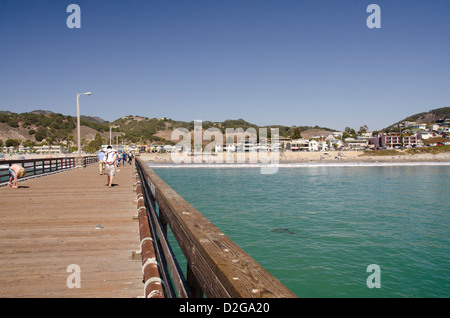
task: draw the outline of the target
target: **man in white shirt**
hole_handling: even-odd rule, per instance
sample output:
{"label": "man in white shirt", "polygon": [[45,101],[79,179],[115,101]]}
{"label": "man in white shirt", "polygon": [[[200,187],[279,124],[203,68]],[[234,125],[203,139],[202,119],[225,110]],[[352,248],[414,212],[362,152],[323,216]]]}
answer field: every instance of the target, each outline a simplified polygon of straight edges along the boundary
{"label": "man in white shirt", "polygon": [[112,150],[112,146],[109,145],[107,148],[107,151],[105,155],[105,166],[106,164],[105,170],[107,177],[107,183],[108,187],[111,187],[113,178],[116,172],[116,161],[117,157],[116,152]]}

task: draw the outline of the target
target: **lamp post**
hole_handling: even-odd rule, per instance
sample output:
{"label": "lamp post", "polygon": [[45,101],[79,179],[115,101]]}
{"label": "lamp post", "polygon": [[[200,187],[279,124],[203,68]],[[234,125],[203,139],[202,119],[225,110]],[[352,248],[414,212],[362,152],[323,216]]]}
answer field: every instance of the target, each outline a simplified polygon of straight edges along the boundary
{"label": "lamp post", "polygon": [[89,92],[85,92],[87,93],[77,93],[77,126],[78,144],[78,157],[81,157],[81,141],[80,124],[80,118],[79,103],[79,99],[80,95],[90,95],[93,93]]}

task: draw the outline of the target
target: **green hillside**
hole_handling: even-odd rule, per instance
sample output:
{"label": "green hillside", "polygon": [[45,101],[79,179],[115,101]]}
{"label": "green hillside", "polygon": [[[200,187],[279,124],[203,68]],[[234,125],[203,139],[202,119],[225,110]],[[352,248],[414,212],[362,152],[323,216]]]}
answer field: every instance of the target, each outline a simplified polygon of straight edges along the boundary
{"label": "green hillside", "polygon": [[[166,118],[150,118],[132,115],[123,117],[112,122],[108,122],[98,117],[81,116],[81,125],[90,129],[89,134],[85,133],[81,136],[84,141],[84,145],[88,145],[92,140],[96,139],[96,144],[108,140],[110,127],[114,135],[120,143],[170,143],[170,132],[177,128],[185,128],[192,132],[195,122],[178,121]],[[44,142],[48,144],[72,144],[76,142],[76,135],[74,138],[74,132],[76,128],[76,117],[63,115],[44,110],[38,110],[28,113],[15,113],[8,111],[0,111],[0,136],[1,144],[4,145],[6,140],[10,138],[7,133],[22,136],[18,143],[26,141],[29,145]],[[450,107],[443,107],[410,116],[382,130],[387,131],[396,128],[398,123],[405,121],[415,121],[419,123],[427,123],[434,122],[439,119],[450,118]],[[270,125],[266,128],[278,128],[281,137],[301,138],[302,133],[309,131],[318,131],[331,132],[336,130],[325,127]],[[203,121],[202,125],[204,129],[214,127],[220,129],[224,134],[226,128],[241,128],[245,130],[252,127],[258,130],[259,126],[241,119],[231,119],[221,122]]]}
{"label": "green hillside", "polygon": [[[76,127],[76,118],[46,111],[36,111],[28,113],[23,113],[19,114],[10,112],[2,112],[0,115],[0,123],[5,123],[14,128],[19,128],[26,129],[29,135],[34,137],[35,141],[40,142],[45,139],[54,142],[59,142],[66,141]],[[102,132],[109,130],[108,124],[101,124],[86,118],[80,118],[81,125],[89,127],[97,131]]]}
{"label": "green hillside", "polygon": [[[108,122],[98,117],[81,116],[81,125],[91,129],[90,139],[86,140],[86,136],[82,134],[83,144],[88,146],[91,141],[95,139],[97,144],[108,140],[110,127],[114,137],[118,135],[118,141],[128,143],[170,143],[170,132],[177,128],[185,128],[192,132],[195,122],[178,121],[166,118],[151,118],[128,115],[112,122]],[[76,117],[68,116],[43,110],[39,110],[31,112],[18,114],[8,111],[0,111],[0,123],[8,124],[9,130],[14,129],[23,136],[19,142],[27,140],[27,144],[37,144],[43,142],[50,144],[73,144],[77,142],[73,132],[76,128]],[[245,130],[251,127],[258,129],[258,125],[253,124],[242,119],[230,119],[222,122],[203,121],[202,125],[203,129],[215,127],[221,130],[225,134],[225,128],[241,128]],[[270,125],[267,128],[279,128],[280,136],[297,138],[301,137],[301,133],[313,129],[319,129],[327,131],[335,131],[328,128],[323,127]],[[94,137],[96,132],[100,135]],[[270,136],[270,129],[267,130]],[[161,137],[162,134],[167,138]]]}
{"label": "green hillside", "polygon": [[389,131],[396,128],[397,127],[399,123],[406,121],[421,123],[433,123],[440,119],[450,118],[450,107],[443,107],[441,108],[433,109],[427,112],[423,112],[412,115],[405,118],[387,127],[382,130],[384,132]]}

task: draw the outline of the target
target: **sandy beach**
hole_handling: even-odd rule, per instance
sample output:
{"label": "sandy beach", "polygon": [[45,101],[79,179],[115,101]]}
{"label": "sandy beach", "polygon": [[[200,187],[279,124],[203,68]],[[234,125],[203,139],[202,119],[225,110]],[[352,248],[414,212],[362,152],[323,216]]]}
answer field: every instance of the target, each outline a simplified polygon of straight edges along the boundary
{"label": "sandy beach", "polygon": [[[410,162],[433,161],[450,162],[450,153],[430,154],[403,155],[389,156],[367,156],[361,151],[330,151],[328,152],[285,152],[279,155],[279,162],[283,163],[332,162]],[[141,160],[153,162],[168,163],[172,162],[171,154],[154,154],[147,153],[143,154],[140,154]],[[237,163],[237,154],[234,155],[234,163]],[[246,153],[246,162],[248,162],[248,153]],[[226,163],[225,154],[224,153],[223,162]],[[258,157],[257,162],[261,163]],[[194,161],[194,157],[192,156],[192,162]],[[208,162],[206,159],[204,162]]]}
{"label": "sandy beach", "polygon": [[[372,156],[364,155],[363,151],[330,151],[326,152],[284,152],[279,154],[278,161],[282,163],[333,162],[422,162],[431,161],[450,162],[450,152],[433,155],[433,154],[400,155]],[[171,153],[143,153],[139,155],[142,160],[151,162],[168,163],[173,162]],[[43,155],[29,154],[23,155],[11,154],[13,155],[6,154],[4,160],[19,160],[23,158],[28,159],[54,158],[67,157],[64,155]],[[234,161],[231,163],[238,163],[238,154],[234,154]],[[245,153],[245,162],[248,163],[249,153]],[[223,163],[226,163],[226,154],[223,154]],[[211,160],[208,161],[205,155],[202,162],[211,162]],[[256,157],[257,163],[261,163],[260,157]],[[193,163],[194,161],[194,156],[190,156]]]}

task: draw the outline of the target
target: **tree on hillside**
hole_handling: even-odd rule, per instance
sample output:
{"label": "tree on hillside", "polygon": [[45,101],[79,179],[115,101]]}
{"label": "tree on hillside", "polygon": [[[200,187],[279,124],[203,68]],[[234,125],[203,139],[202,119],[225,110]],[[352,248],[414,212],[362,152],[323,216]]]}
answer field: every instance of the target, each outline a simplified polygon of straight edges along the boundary
{"label": "tree on hillside", "polygon": [[101,147],[105,142],[105,141],[101,136],[99,133],[97,133],[92,141],[90,141],[88,145],[85,148],[86,151],[92,153],[93,153],[100,149]]}
{"label": "tree on hillside", "polygon": [[46,128],[41,126],[36,132],[35,135],[35,139],[39,142],[40,142],[47,137],[47,130]]}
{"label": "tree on hillside", "polygon": [[349,127],[346,127],[343,133],[342,137],[343,139],[347,138],[352,137],[354,138],[356,135],[356,131],[353,129]]}
{"label": "tree on hillside", "polygon": [[292,139],[299,139],[301,138],[301,134],[300,129],[299,127],[295,127],[294,130],[293,134],[291,136]]}
{"label": "tree on hillside", "polygon": [[7,139],[5,143],[5,146],[8,147],[18,147],[20,145],[21,141],[17,139]]}
{"label": "tree on hillside", "polygon": [[72,144],[74,141],[74,137],[73,135],[69,135],[66,139],[66,142],[69,148],[70,148]]}
{"label": "tree on hillside", "polygon": [[368,130],[368,126],[366,125],[362,125],[364,126],[361,126],[358,132],[358,136],[359,135],[366,133]]}

